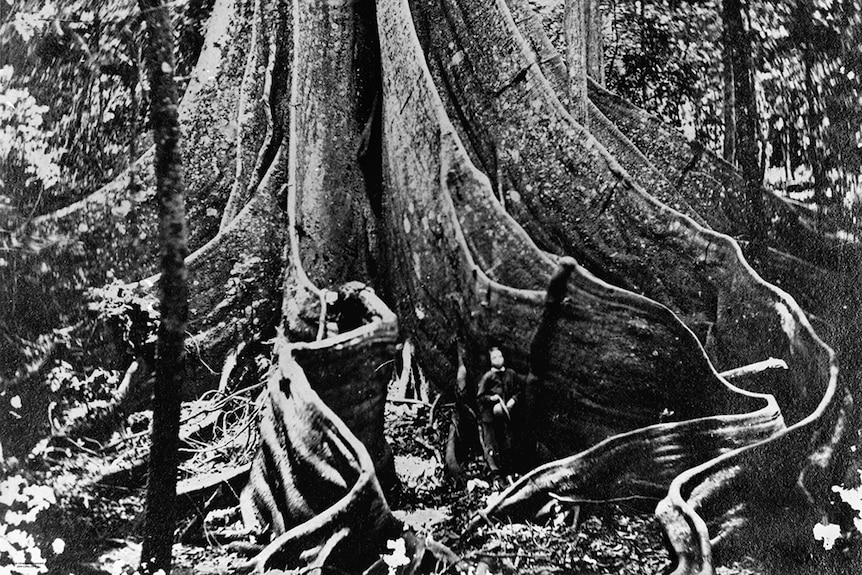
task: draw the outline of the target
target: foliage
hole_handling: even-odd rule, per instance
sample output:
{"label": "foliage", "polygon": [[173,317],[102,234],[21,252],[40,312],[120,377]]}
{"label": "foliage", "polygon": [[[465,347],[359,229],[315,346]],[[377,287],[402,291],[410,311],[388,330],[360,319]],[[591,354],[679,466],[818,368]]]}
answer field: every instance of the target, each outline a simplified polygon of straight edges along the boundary
{"label": "foliage", "polygon": [[69,362],[61,360],[48,372],[46,379],[52,393],[59,398],[61,403],[57,401],[51,403],[51,411],[54,426],[60,428],[79,418],[91,418],[108,409],[111,398],[119,385],[122,374],[119,370],[106,370],[98,366],[87,373],[77,372]]}
{"label": "foliage", "polygon": [[[64,2],[52,0],[21,0],[13,3],[0,25],[0,41],[9,48],[0,55],[7,86],[0,82],[0,88],[9,98],[9,90],[25,90],[33,102],[28,108],[39,110],[43,119],[33,139],[49,148],[58,171],[49,186],[28,188],[16,179],[13,197],[20,205],[29,208],[40,190],[52,191],[36,209],[37,213],[46,213],[79,198],[117,176],[143,148],[137,142],[146,131],[148,85],[141,69],[142,22],[134,0],[75,0]],[[205,20],[214,0],[187,0],[172,3],[180,51],[177,71],[179,79],[186,80],[202,44]],[[3,170],[10,174],[18,167],[26,169],[38,164],[13,158]],[[0,112],[0,126],[8,112]],[[5,156],[0,144],[0,159]],[[7,123],[16,124],[14,116]]]}
{"label": "foliage", "polygon": [[862,35],[862,3],[857,0],[800,0],[792,4],[766,2],[754,4],[752,8],[752,29],[759,39],[761,67],[760,77],[763,93],[763,116],[769,120],[765,125],[766,153],[772,155],[771,165],[788,165],[791,169],[804,164],[818,179],[818,170],[822,171],[824,180],[822,185],[834,191],[833,197],[838,199],[855,190],[862,165],[862,117],[859,104],[862,100],[862,63],[858,42]]}
{"label": "foliage", "polygon": [[[829,523],[817,523],[813,528],[814,539],[822,542],[824,549],[828,551],[834,548],[839,540],[849,540],[862,534],[862,485],[848,488],[836,484],[831,490],[839,496],[841,501],[852,509],[856,515],[852,520],[855,531],[843,531],[840,525]],[[862,478],[862,470],[859,470],[860,478]]]}
{"label": "foliage", "polygon": [[[761,121],[761,152],[768,182],[783,187],[818,187],[824,191],[821,200],[855,203],[862,171],[862,30],[862,2],[858,0],[798,0],[789,3],[772,0],[752,0],[747,4],[755,70],[758,110]],[[723,89],[721,1],[659,0],[653,2],[629,1],[602,3],[606,14],[605,39],[607,81],[610,88],[695,137],[720,155],[724,136],[722,87]]]}
{"label": "foliage", "polygon": [[[0,162],[5,165],[20,164],[28,176],[25,186],[38,181],[44,190],[50,190],[60,182],[60,169],[58,163],[64,152],[63,148],[53,147],[50,141],[53,133],[43,129],[44,115],[48,110],[48,106],[38,105],[35,99],[26,87],[21,89],[6,87],[14,72],[13,67],[8,65],[0,69]],[[6,187],[1,176],[0,187]]]}
{"label": "foliage", "polygon": [[429,461],[425,458],[414,455],[407,454],[405,455],[397,455],[395,459],[399,480],[403,483],[404,488],[414,493],[419,497],[428,496],[443,486],[443,469],[441,464],[436,460]]}
{"label": "foliage", "polygon": [[[0,370],[6,378],[40,336],[57,324],[80,320],[81,290],[98,279],[85,277],[84,272],[58,274],[49,263],[53,249],[85,260],[85,248],[73,238],[56,236],[35,239],[22,237],[20,230],[31,218],[68,206],[119,175],[147,145],[146,124],[148,85],[140,72],[141,18],[135,0],[7,0],[0,3],[0,133],[0,302]],[[178,37],[178,78],[185,81],[201,47],[206,19],[214,0],[184,0],[171,3]],[[127,186],[138,186],[132,173]],[[78,266],[74,257],[66,268]]]}
{"label": "foliage", "polygon": [[111,326],[119,332],[120,340],[126,345],[133,356],[151,356],[156,340],[156,331],[159,315],[156,298],[151,294],[141,292],[139,286],[120,282],[116,280],[102,287],[93,289],[89,292],[91,299],[88,309],[94,313],[97,323]]}
{"label": "foliage", "polygon": [[22,475],[13,475],[0,482],[0,555],[0,575],[14,574],[29,575],[48,572],[45,556],[56,556],[63,552],[65,545],[63,539],[55,539],[50,545],[50,552],[45,543],[37,540],[33,533],[28,530],[36,521],[40,513],[56,503],[55,491],[49,486],[29,483]]}
{"label": "foliage", "polygon": [[555,514],[548,525],[514,523],[480,528],[471,547],[481,543],[481,550],[468,554],[495,565],[495,571],[505,573],[546,572],[583,573],[625,573],[631,575],[659,573],[665,571],[668,565],[668,557],[661,544],[661,532],[656,520],[645,513],[637,514],[629,510],[607,505],[588,509],[581,508],[578,523],[573,525],[574,515],[569,508]]}
{"label": "foliage", "polygon": [[387,548],[389,551],[381,557],[387,567],[389,575],[397,575],[399,568],[410,564],[410,560],[406,553],[406,545],[403,538],[387,541]]}
{"label": "foliage", "polygon": [[108,387],[114,387],[119,381],[119,371],[96,368],[86,377],[82,379],[75,373],[71,365],[64,361],[60,361],[47,375],[47,382],[52,392],[57,393],[74,394],[79,401],[93,401],[99,394],[99,390]]}
{"label": "foliage", "polygon": [[130,137],[136,137],[141,111],[136,103],[142,96],[137,71],[139,23],[133,3],[114,0],[105,3],[78,0],[64,3],[45,2],[38,8],[36,2],[17,2],[0,31],[0,38],[10,47],[2,63],[11,65],[15,72],[10,81],[12,87],[26,86],[34,99],[44,107],[44,140],[54,148],[65,152],[60,163],[62,184],[35,206],[32,197],[42,190],[16,186],[15,195],[19,205],[44,213],[76,199],[117,175],[117,169],[126,164]]}
{"label": "foliage", "polygon": [[716,0],[689,3],[678,0],[661,0],[649,2],[630,1],[602,3],[605,16],[605,56],[606,80],[610,89],[659,116],[666,122],[684,130],[691,137],[697,137],[715,149],[720,148],[723,131],[721,120],[720,54],[721,21],[720,16],[720,2]]}
{"label": "foliage", "polygon": [[708,79],[719,74],[717,64],[720,60],[717,43],[721,29],[717,2],[684,4],[673,0],[661,0],[653,3],[637,2],[615,2],[606,6],[606,33],[610,31],[612,38],[606,38],[606,77],[609,87],[624,97],[656,114],[669,124],[685,129],[688,134],[713,143],[720,143],[720,113],[715,115],[716,93]]}

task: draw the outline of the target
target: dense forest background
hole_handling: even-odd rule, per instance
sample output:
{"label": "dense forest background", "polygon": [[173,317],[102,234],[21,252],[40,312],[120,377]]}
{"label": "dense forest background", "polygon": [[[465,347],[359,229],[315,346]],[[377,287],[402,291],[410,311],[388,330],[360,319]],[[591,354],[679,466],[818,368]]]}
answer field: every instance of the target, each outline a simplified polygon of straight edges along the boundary
{"label": "dense forest background", "polygon": [[[16,3],[3,5],[3,83],[5,89],[3,157],[6,189],[27,188],[27,194],[4,200],[4,215],[13,224],[60,207],[97,189],[128,167],[129,157],[145,147],[147,108],[147,83],[142,68],[140,15],[134,2],[90,3],[83,1],[60,3]],[[814,192],[815,178],[832,205],[854,206],[860,168],[859,95],[860,57],[857,49],[860,31],[859,6],[852,2],[751,2],[746,11],[757,97],[762,160],[767,183],[781,190]],[[726,63],[720,2],[661,2],[602,2],[606,86],[731,160],[733,156],[726,127],[734,104],[725,97]],[[178,79],[187,81],[203,41],[203,29],[212,1],[172,2],[177,37]],[[546,17],[551,35],[562,38],[561,2],[536,2],[533,6]],[[814,159],[826,167],[813,170]]]}
{"label": "dense forest background", "polygon": [[[82,1],[64,3],[26,2],[1,5],[3,25],[2,83],[4,90],[0,159],[3,163],[2,225],[4,254],[0,266],[16,277],[0,290],[33,290],[35,305],[25,310],[16,309],[16,298],[5,294],[11,305],[4,310],[3,364],[8,369],[56,317],[70,314],[61,294],[95,285],[91,278],[57,275],[52,269],[17,268],[18,254],[64,240],[60,238],[40,238],[25,246],[15,232],[32,219],[73,203],[123,174],[137,155],[148,147],[148,85],[143,68],[141,19],[134,2],[93,3]],[[757,136],[760,168],[767,186],[801,203],[823,229],[853,235],[858,219],[862,140],[860,113],[862,58],[858,49],[862,26],[859,6],[853,2],[812,2],[751,2],[745,10],[757,107]],[[606,87],[652,113],[732,163],[736,160],[734,105],[720,2],[602,2]],[[204,26],[213,1],[171,2],[175,20],[179,83],[187,82],[203,41]],[[562,46],[562,2],[536,2],[533,7],[545,17],[550,35]],[[134,169],[125,175],[131,188],[137,185]]]}

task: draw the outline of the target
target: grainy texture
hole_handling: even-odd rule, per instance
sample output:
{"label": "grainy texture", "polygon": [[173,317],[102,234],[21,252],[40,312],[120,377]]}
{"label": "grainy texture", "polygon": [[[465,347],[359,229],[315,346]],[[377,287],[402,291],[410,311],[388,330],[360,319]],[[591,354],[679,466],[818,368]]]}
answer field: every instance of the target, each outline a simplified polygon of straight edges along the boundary
{"label": "grainy texture", "polygon": [[[391,218],[386,226],[387,250],[395,268],[391,275],[405,282],[399,289],[399,315],[421,349],[443,351],[430,368],[444,369],[454,355],[453,323],[468,342],[497,334],[495,318],[507,319],[505,351],[523,368],[527,337],[532,336],[511,326],[537,325],[537,318],[526,320],[523,307],[507,297],[502,285],[484,282],[477,261],[489,266],[489,274],[505,273],[505,261],[524,262],[527,246],[511,247],[517,232],[506,235],[509,244],[471,240],[471,229],[502,228],[501,206],[495,204],[499,224],[480,224],[495,212],[489,185],[464,167],[466,151],[460,148],[428,82],[421,60],[411,58],[410,47],[418,54],[403,12],[394,2],[379,5],[384,66],[384,150],[387,169],[386,213]],[[571,460],[553,465],[544,486],[604,498],[634,493],[658,495],[681,470],[702,465],[704,469],[679,497],[669,500],[662,514],[678,557],[711,564],[708,536],[715,528],[733,531],[746,507],[736,507],[740,499],[758,506],[758,496],[739,491],[740,481],[748,481],[762,471],[740,447],[775,437],[784,442],[780,449],[764,448],[771,459],[788,449],[804,455],[784,460],[786,485],[777,490],[789,494],[805,462],[812,421],[828,430],[835,422],[835,372],[830,367],[831,355],[808,330],[795,305],[769,289],[760,291],[756,301],[778,297],[789,314],[796,313],[801,329],[789,334],[776,324],[776,338],[786,338],[791,352],[782,356],[794,362],[792,379],[800,386],[811,385],[812,400],[823,401],[820,410],[788,434],[775,403],[735,416],[727,415],[643,429],[610,440]],[[624,350],[628,341],[624,335],[591,338],[604,329],[613,330],[613,322],[589,321],[577,323],[591,307],[579,292],[568,292],[574,315],[563,311],[555,338],[575,338],[560,346],[550,345],[547,378],[538,395],[548,397],[548,421],[537,422],[538,440],[551,450],[577,450],[579,445],[618,433],[637,409],[632,400],[649,402],[650,388],[627,389],[627,400],[605,394],[615,387],[601,374],[602,383],[591,389],[589,376],[579,376],[579,368],[592,361],[625,369],[624,354],[604,354],[591,345]],[[532,474],[511,488],[513,499],[500,502],[499,514],[519,516],[535,508],[548,491],[534,490]],[[576,407],[583,402],[593,408],[626,404],[626,411],[604,411],[595,419]],[[811,406],[793,408],[796,398],[791,393],[781,396],[790,418],[810,413]],[[685,500],[694,492],[708,511],[709,529]],[[661,356],[649,372],[665,375],[655,386],[672,385],[672,373],[661,370]],[[484,204],[466,202],[467,191],[485,186]],[[709,409],[709,386],[689,388],[690,393],[699,394],[704,409]],[[722,347],[752,345],[753,332],[740,341],[722,340]],[[484,301],[477,305],[471,302],[470,283],[478,284]],[[731,454],[745,462],[721,463],[721,459],[703,464],[704,459]],[[574,350],[590,348],[592,357],[577,356],[571,363],[563,363]],[[554,379],[556,369],[568,375],[570,388]],[[727,402],[712,413],[734,413]],[[602,426],[611,418],[618,423],[617,432]],[[758,280],[743,266],[741,279]],[[685,413],[684,391],[674,393]],[[646,384],[650,377],[640,372],[635,380]],[[535,315],[541,298],[533,297],[531,306]],[[565,430],[567,444],[552,434]],[[553,407],[566,404],[565,414],[557,414]],[[656,328],[658,314],[651,314],[650,327]],[[648,426],[645,417],[629,428]],[[692,383],[700,378],[687,367]],[[623,298],[622,294],[605,294],[608,299]],[[763,496],[766,509],[775,501]],[[440,157],[440,167],[426,161]],[[493,250],[512,255],[494,257]],[[636,306],[630,304],[626,313],[634,314]],[[410,234],[415,228],[426,232],[420,235]],[[745,405],[741,395],[734,407]],[[768,390],[769,377],[760,384]],[[475,270],[465,277],[463,268]],[[459,206],[454,214],[448,203]],[[770,481],[759,482],[767,490]],[[543,257],[534,251],[537,263]],[[460,63],[457,54],[450,62]]]}
{"label": "grainy texture", "polygon": [[[818,465],[809,466],[806,454],[816,451],[829,457],[842,427],[841,404],[835,400],[836,376],[831,353],[815,336],[795,303],[754,274],[733,242],[652,199],[598,143],[571,121],[539,71],[535,59],[501,2],[493,3],[414,1],[428,62],[453,118],[458,118],[474,154],[487,169],[508,155],[505,171],[515,194],[506,190],[506,206],[539,244],[551,250],[578,256],[594,273],[667,304],[700,334],[699,324],[710,324],[703,338],[715,366],[732,367],[774,355],[792,364],[786,375],[761,377],[748,388],[773,393],[790,428],[764,444],[732,452],[677,479],[663,513],[680,557],[710,565],[708,532],[734,533],[741,523],[741,513],[754,521],[759,509],[776,509],[776,494],[786,494],[788,502],[807,497],[795,488],[800,473],[809,468],[807,486],[823,494],[827,485]],[[693,496],[707,523],[684,501]],[[755,463],[758,457],[776,464],[769,471]],[[433,147],[421,156],[436,155]],[[685,294],[700,294],[696,302]],[[748,505],[736,506],[740,496]],[[781,474],[771,473],[781,463]],[[740,491],[740,484],[753,486]]]}
{"label": "grainy texture", "polygon": [[765,214],[763,198],[760,192],[763,176],[760,160],[758,140],[758,116],[754,90],[754,71],[752,65],[752,50],[750,38],[744,27],[743,20],[747,17],[743,13],[743,6],[740,0],[723,0],[722,5],[723,11],[722,15],[728,42],[731,47],[731,63],[733,70],[734,102],[736,126],[735,130],[736,146],[736,160],[746,184],[746,217],[751,241],[762,244],[765,240]]}
{"label": "grainy texture", "polygon": [[588,54],[589,5],[590,0],[566,0],[565,5],[563,26],[566,45],[566,59],[568,74],[568,93],[570,102],[569,109],[573,119],[583,126],[587,125],[588,116],[587,112],[588,100],[587,90]]}
{"label": "grainy texture", "polygon": [[[847,434],[845,380],[838,381],[831,351],[818,340],[794,301],[755,275],[735,242],[719,232],[745,232],[737,211],[746,201],[744,182],[730,166],[660,125],[655,118],[591,84],[584,123],[574,122],[567,88],[568,70],[524,1],[455,0],[286,2],[220,0],[183,114],[193,138],[195,254],[188,261],[202,283],[193,287],[191,321],[195,395],[220,379],[209,373],[238,342],[275,341],[280,364],[267,378],[269,403],[262,421],[263,442],[247,496],[277,538],[253,565],[262,569],[306,568],[365,569],[394,527],[379,486],[395,480],[380,421],[387,371],[381,368],[396,338],[395,315],[365,286],[374,283],[395,312],[427,376],[443,390],[455,384],[458,350],[463,347],[466,374],[478,375],[489,342],[501,343],[511,367],[530,376],[529,398],[539,458],[553,460],[513,486],[485,515],[518,517],[532,513],[553,495],[567,501],[666,496],[659,512],[682,573],[708,572],[718,563],[712,548],[758,554],[766,547],[798,547],[821,512],[840,462],[833,449]],[[765,195],[773,215],[768,239],[783,250],[764,252],[761,264],[803,295],[807,304],[828,310],[820,324],[835,319],[836,303],[794,280],[794,269],[847,290],[834,275],[859,249],[811,232],[806,211]],[[121,211],[139,206],[120,195],[101,194],[38,224],[75,230],[89,206],[104,205],[116,225]],[[783,359],[789,367],[728,383],[715,372],[771,357]],[[140,252],[131,227],[117,250],[128,256],[122,277],[140,277]],[[142,229],[154,225],[153,211],[140,210]],[[81,234],[86,243],[103,232],[97,213],[93,235]],[[801,531],[770,527],[791,523]]]}
{"label": "grainy texture", "polygon": [[155,162],[156,190],[158,201],[160,260],[160,316],[153,397],[153,416],[149,457],[144,539],[141,552],[141,569],[143,573],[170,572],[175,518],[181,392],[185,379],[185,335],[188,318],[188,291],[185,258],[188,253],[179,120],[177,110],[179,100],[174,75],[175,66],[172,25],[167,7],[159,0],[140,0],[139,4],[147,25],[147,46],[145,52],[151,90],[151,123],[155,144]]}
{"label": "grainy texture", "polygon": [[[436,381],[454,381],[457,339],[469,345],[474,364],[467,369],[476,372],[476,360],[487,341],[499,338],[513,368],[528,373],[530,343],[542,312],[543,292],[554,269],[553,259],[540,251],[493,198],[487,180],[470,166],[439,101],[406,27],[404,9],[385,3],[379,9],[383,36],[384,74],[384,132],[386,176],[386,244],[402,328],[414,338],[428,372]],[[664,408],[676,410],[678,418],[706,416],[713,401],[725,407],[734,402],[711,370],[696,340],[662,307],[636,295],[603,283],[578,267],[549,346],[549,365],[542,386],[542,419],[534,424],[547,452],[559,456],[582,449],[613,434],[657,422]],[[602,368],[613,363],[614,371]]]}
{"label": "grainy texture", "polygon": [[369,103],[375,97],[377,70],[376,63],[362,58],[370,40],[362,27],[359,12],[364,3],[351,0],[341,0],[331,2],[297,2],[293,3],[296,24],[293,40],[294,46],[290,156],[292,193],[296,194],[296,221],[302,265],[312,282],[322,288],[329,288],[348,280],[370,282],[371,252],[369,231],[374,231],[364,178],[357,160],[361,133],[369,114]]}
{"label": "grainy texture", "polygon": [[[243,510],[249,524],[264,522],[271,530],[274,538],[252,562],[256,570],[330,568],[352,572],[375,561],[384,550],[386,540],[398,537],[402,528],[391,514],[376,477],[373,463],[364,447],[311,387],[302,369],[293,358],[290,344],[281,341],[276,351],[277,363],[267,378],[267,398],[261,417],[261,449],[252,466],[250,483],[243,493]],[[356,378],[373,374],[361,373]]]}
{"label": "grainy texture", "polygon": [[592,78],[597,84],[605,86],[604,60],[603,21],[603,13],[599,0],[587,0],[586,29],[586,61],[588,77]]}

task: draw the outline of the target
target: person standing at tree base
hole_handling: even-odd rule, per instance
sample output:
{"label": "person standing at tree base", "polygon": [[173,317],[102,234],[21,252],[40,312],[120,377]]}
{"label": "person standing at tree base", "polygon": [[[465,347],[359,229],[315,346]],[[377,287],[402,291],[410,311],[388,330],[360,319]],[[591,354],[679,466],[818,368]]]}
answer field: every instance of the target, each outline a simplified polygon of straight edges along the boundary
{"label": "person standing at tree base", "polygon": [[485,461],[493,475],[498,487],[503,483],[504,476],[512,471],[512,455],[513,431],[517,430],[516,422],[521,406],[525,383],[524,376],[506,368],[503,354],[499,347],[491,347],[489,353],[491,368],[480,380],[477,387],[477,402],[479,413],[479,433]]}

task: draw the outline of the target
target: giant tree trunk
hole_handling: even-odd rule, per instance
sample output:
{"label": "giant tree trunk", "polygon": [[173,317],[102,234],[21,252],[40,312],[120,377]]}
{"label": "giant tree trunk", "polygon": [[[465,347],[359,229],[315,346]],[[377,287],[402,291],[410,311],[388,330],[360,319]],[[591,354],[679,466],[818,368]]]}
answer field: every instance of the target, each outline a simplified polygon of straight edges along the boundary
{"label": "giant tree trunk", "polygon": [[[198,68],[184,99],[181,117],[190,145],[191,242],[193,351],[207,365],[216,365],[242,340],[274,338],[277,360],[266,381],[266,407],[260,419],[261,444],[243,500],[250,523],[271,528],[271,543],[250,566],[263,570],[317,567],[360,572],[396,529],[381,489],[394,481],[391,457],[381,431],[385,381],[375,367],[390,353],[398,333],[411,338],[424,371],[442,389],[456,380],[458,349],[463,344],[468,372],[475,373],[488,340],[502,341],[513,368],[530,374],[535,438],[548,461],[508,490],[486,516],[525,516],[544,504],[551,492],[589,500],[633,495],[664,499],[658,511],[678,560],[678,573],[711,572],[714,546],[756,555],[798,534],[764,528],[791,519],[805,532],[827,512],[828,488],[843,461],[833,451],[846,437],[846,388],[857,376],[838,378],[832,350],[821,342],[795,300],[754,273],[731,234],[747,233],[737,214],[752,201],[742,179],[730,166],[600,87],[590,83],[581,122],[566,108],[569,73],[524,0],[402,0],[275,3],[268,0],[217,0]],[[145,247],[134,238],[154,225],[152,191],[126,198],[118,185],[33,223],[33,232],[60,232],[115,249],[111,254],[86,251],[80,259],[96,278],[122,256],[144,261]],[[768,238],[781,252],[757,262],[767,268],[817,254],[829,277],[860,250],[813,234],[804,217],[764,193],[774,215]],[[789,368],[730,384],[716,372],[769,358],[781,358]],[[140,217],[134,234],[118,234],[114,207],[127,199]],[[190,375],[192,394],[214,387],[219,377],[199,368]],[[117,273],[130,280],[146,276],[153,266],[128,261]],[[253,261],[244,291],[224,289]],[[786,281],[805,284],[784,267]]]}

